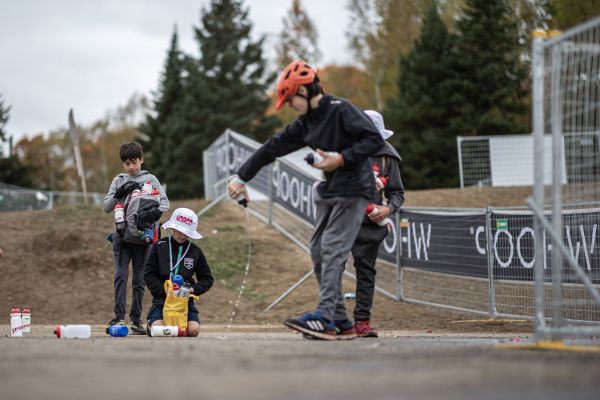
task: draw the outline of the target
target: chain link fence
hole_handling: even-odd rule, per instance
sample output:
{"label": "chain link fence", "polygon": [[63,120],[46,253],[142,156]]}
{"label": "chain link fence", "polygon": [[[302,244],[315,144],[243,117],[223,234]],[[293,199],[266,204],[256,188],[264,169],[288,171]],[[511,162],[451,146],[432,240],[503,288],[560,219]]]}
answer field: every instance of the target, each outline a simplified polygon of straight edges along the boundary
{"label": "chain link fence", "polygon": [[57,206],[70,205],[86,204],[101,205],[105,195],[100,193],[88,193],[86,198],[81,192],[48,191],[38,190],[0,183],[0,212],[7,211],[19,211],[48,210]]}
{"label": "chain link fence", "polygon": [[[600,17],[559,35],[550,35],[546,32],[536,32],[533,43],[533,118],[535,150],[535,178],[534,197],[527,202],[536,215],[534,237],[544,239],[536,241],[535,256],[535,312],[536,336],[541,339],[561,340],[568,336],[600,335],[600,326],[583,326],[577,322],[599,321],[600,311],[600,273],[598,255],[598,226],[600,208]],[[550,152],[539,151],[541,144],[550,141]]]}

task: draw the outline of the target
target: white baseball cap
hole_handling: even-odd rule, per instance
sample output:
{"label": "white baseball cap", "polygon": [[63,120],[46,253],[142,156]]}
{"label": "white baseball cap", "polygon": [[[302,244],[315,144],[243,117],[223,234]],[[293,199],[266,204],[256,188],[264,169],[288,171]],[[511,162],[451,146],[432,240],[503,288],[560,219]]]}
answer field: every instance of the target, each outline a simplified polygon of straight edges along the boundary
{"label": "white baseball cap", "polygon": [[384,123],[382,115],[378,112],[373,110],[367,110],[363,112],[365,112],[369,117],[375,126],[379,131],[383,139],[386,140],[390,138],[393,134],[393,131],[385,129]]}
{"label": "white baseball cap", "polygon": [[177,208],[173,213],[170,218],[170,220],[163,225],[163,229],[174,229],[180,232],[193,239],[201,239],[203,236],[196,231],[198,223],[198,218],[195,212],[190,209],[186,208]]}

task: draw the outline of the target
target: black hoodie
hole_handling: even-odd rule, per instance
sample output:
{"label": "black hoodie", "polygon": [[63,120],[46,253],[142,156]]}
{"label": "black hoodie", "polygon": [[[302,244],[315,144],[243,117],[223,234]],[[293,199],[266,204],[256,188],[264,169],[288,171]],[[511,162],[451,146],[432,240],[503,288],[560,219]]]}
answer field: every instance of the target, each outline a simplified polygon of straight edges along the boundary
{"label": "black hoodie", "polygon": [[298,118],[260,147],[237,171],[238,176],[245,181],[251,180],[263,166],[273,162],[275,158],[288,154],[305,146],[326,151],[340,152],[344,159],[344,166],[325,174],[327,180],[319,186],[320,195],[324,198],[337,197],[363,197],[371,200],[375,191],[374,178],[369,160],[385,143],[369,117],[347,100],[324,94],[317,108]]}

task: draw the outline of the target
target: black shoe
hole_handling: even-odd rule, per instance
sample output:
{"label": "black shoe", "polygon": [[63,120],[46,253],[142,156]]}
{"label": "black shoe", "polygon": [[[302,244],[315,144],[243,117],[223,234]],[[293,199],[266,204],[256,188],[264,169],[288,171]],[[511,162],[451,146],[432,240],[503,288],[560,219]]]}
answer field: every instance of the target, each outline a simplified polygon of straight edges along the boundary
{"label": "black shoe", "polygon": [[106,334],[109,334],[109,329],[111,326],[118,325],[125,325],[125,321],[121,319],[115,318],[109,322],[105,331],[106,331]]}
{"label": "black shoe", "polygon": [[138,321],[132,321],[130,327],[131,334],[136,335],[147,335],[147,330],[145,326],[143,324],[141,320],[136,320]]}

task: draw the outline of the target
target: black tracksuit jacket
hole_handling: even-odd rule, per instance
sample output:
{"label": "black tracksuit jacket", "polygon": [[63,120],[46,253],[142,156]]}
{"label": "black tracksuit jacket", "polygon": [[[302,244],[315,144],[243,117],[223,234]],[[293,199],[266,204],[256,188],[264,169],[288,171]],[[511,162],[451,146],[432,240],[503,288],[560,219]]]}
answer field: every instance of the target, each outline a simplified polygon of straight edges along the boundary
{"label": "black tracksuit jacket", "polygon": [[348,101],[328,95],[324,95],[317,108],[298,118],[260,147],[237,171],[238,176],[245,181],[251,180],[263,166],[273,162],[275,158],[288,154],[305,146],[326,151],[340,152],[344,159],[344,166],[325,174],[327,180],[319,186],[320,195],[324,198],[357,196],[372,200],[375,189],[373,174],[369,160],[382,146],[384,142],[380,134],[367,115]]}
{"label": "black tracksuit jacket", "polygon": [[[172,238],[167,237],[159,240],[151,246],[150,252],[146,261],[144,273],[144,280],[153,297],[152,304],[162,307],[166,298],[164,287],[164,282],[170,278],[169,239],[171,242],[173,264],[176,263],[179,247],[183,246],[182,255],[188,246],[189,241],[180,244]],[[192,286],[194,290],[194,295],[200,295],[207,292],[212,286],[214,281],[210,268],[201,249],[196,244],[191,243],[189,250],[180,263],[178,269],[178,274],[183,276],[185,282],[189,282]],[[193,302],[192,297],[189,302]]]}

